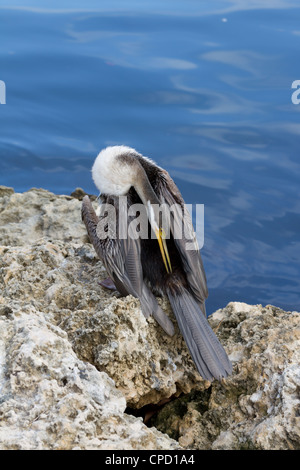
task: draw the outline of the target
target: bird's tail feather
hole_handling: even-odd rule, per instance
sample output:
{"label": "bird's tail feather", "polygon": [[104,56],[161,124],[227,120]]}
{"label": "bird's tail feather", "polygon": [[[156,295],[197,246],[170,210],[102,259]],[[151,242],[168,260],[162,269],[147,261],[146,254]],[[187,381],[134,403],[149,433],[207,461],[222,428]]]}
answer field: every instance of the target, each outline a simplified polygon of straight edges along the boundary
{"label": "bird's tail feather", "polygon": [[173,323],[171,321],[168,317],[163,311],[157,303],[157,307],[153,312],[153,316],[155,319],[169,336],[173,336],[175,332]]}
{"label": "bird's tail feather", "polygon": [[140,297],[142,312],[147,319],[151,314],[154,318],[164,330],[168,335],[173,336],[175,331],[174,326],[172,322],[166,314],[160,307],[155,297],[148,287],[144,283],[143,288],[142,296]]}
{"label": "bird's tail feather", "polygon": [[215,378],[219,380],[229,375],[232,371],[232,366],[224,349],[220,343],[202,312],[198,304],[189,292],[185,290],[180,294],[173,295],[169,289],[168,296],[179,326],[192,357],[201,376],[205,379],[211,381]]}

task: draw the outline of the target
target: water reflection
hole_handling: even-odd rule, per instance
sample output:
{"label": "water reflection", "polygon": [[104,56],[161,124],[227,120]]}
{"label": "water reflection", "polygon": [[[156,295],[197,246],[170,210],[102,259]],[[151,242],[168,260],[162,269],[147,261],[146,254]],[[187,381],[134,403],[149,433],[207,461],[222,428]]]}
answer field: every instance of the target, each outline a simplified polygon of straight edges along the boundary
{"label": "water reflection", "polygon": [[168,169],[180,188],[187,203],[205,204],[205,240],[203,254],[210,291],[208,313],[234,299],[254,303],[272,303],[287,308],[300,308],[300,252],[298,238],[300,223],[298,138],[300,133],[299,116],[300,108],[291,103],[291,83],[298,77],[299,23],[299,8],[284,0],[251,2],[245,0],[204,2],[188,1],[159,2],[115,1],[113,12],[111,2],[88,1],[84,6],[75,0],[69,10],[55,0],[45,9],[35,0],[29,6],[21,0],[12,8],[1,8],[3,40],[0,44],[1,78],[7,85],[7,104],[0,107],[0,184],[12,185],[18,192],[39,185],[58,193],[70,193],[78,185],[90,193],[95,192],[90,173],[92,163],[99,150],[106,145],[123,144],[132,146]]}
{"label": "water reflection", "polygon": [[[201,100],[201,106],[189,108],[190,112],[195,113],[208,115],[213,114],[222,115],[236,114],[247,115],[255,112],[259,112],[259,105],[235,93],[229,92],[225,93],[217,92],[210,88],[197,88],[185,83],[186,79],[179,75],[173,76],[170,78],[175,89],[187,92],[195,96],[198,96],[198,101]],[[195,81],[194,77],[192,81]]]}

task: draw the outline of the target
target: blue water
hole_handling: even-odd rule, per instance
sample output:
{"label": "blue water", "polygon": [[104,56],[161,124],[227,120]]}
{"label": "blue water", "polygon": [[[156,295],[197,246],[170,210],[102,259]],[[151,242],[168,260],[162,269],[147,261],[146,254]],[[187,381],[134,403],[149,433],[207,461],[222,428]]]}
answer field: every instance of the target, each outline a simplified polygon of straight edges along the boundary
{"label": "blue water", "polygon": [[223,1],[176,0],[144,1],[15,1],[12,6],[0,0],[0,79],[6,83],[6,105],[0,105],[0,184],[8,185],[21,192],[33,187],[43,187],[57,193],[69,194],[78,186],[91,193],[97,193],[91,178],[90,169],[98,151],[107,145],[125,144],[152,158],[167,169],[175,180],[187,202],[205,204],[205,242],[202,250],[210,294],[207,306],[209,313],[231,301],[272,304],[288,309],[300,309],[300,206],[299,195],[300,165],[299,160],[300,106],[292,103],[292,82],[300,78],[300,3],[281,0],[253,2],[249,0]]}

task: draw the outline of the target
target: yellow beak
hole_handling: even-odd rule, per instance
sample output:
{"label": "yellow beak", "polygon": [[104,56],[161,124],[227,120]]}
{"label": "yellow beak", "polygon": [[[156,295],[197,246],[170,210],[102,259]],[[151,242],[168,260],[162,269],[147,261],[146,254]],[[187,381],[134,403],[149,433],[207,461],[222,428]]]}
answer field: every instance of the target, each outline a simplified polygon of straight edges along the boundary
{"label": "yellow beak", "polygon": [[164,263],[165,266],[168,273],[172,272],[172,268],[171,265],[168,251],[166,243],[166,239],[164,230],[161,228],[155,231],[158,241],[161,253]]}

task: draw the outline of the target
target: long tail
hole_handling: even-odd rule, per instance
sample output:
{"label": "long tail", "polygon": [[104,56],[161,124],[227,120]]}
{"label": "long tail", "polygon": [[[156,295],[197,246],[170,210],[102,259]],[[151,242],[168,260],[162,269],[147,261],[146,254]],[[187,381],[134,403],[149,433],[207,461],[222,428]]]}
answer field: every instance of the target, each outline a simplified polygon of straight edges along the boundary
{"label": "long tail", "polygon": [[225,351],[210,326],[199,305],[188,291],[184,290],[181,294],[173,294],[168,289],[168,297],[183,336],[198,370],[201,376],[205,379],[211,381],[215,378],[219,380],[228,376],[232,371],[232,366]]}
{"label": "long tail", "polygon": [[140,298],[142,311],[147,319],[151,314],[169,336],[173,336],[175,332],[173,323],[166,314],[160,307],[155,297],[148,287],[144,283],[143,287],[143,291]]}

